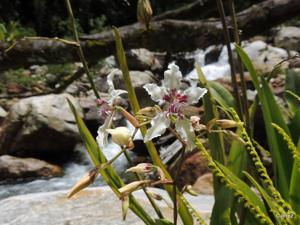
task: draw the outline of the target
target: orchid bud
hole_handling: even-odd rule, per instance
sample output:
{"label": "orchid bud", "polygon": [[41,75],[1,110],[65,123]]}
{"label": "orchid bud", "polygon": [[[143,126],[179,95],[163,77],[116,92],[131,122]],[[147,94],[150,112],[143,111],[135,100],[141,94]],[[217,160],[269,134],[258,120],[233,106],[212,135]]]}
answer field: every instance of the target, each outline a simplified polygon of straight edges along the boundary
{"label": "orchid bud", "polygon": [[154,168],[152,164],[148,163],[141,163],[137,165],[126,170],[126,172],[142,173],[148,173],[154,170],[152,169]]}
{"label": "orchid bud", "polygon": [[135,117],[126,110],[124,108],[120,107],[118,107],[118,108],[127,120],[136,128],[140,128],[140,124],[137,119],[136,117]]}
{"label": "orchid bud", "polygon": [[130,131],[127,127],[118,127],[114,129],[106,129],[106,130],[112,137],[112,141],[117,144],[121,146],[127,146],[125,147],[132,146],[132,140],[131,136]]}
{"label": "orchid bud", "polygon": [[233,128],[237,127],[240,124],[235,121],[226,119],[222,119],[220,120],[216,120],[215,123],[219,126],[224,129]]}
{"label": "orchid bud", "polygon": [[94,169],[90,171],[77,182],[70,191],[67,195],[67,198],[71,198],[74,195],[88,186],[94,182],[98,174],[98,170]]}
{"label": "orchid bud", "polygon": [[130,204],[129,203],[129,198],[128,196],[124,196],[121,200],[122,200],[122,215],[123,221],[125,221],[128,210]]}
{"label": "orchid bud", "polygon": [[132,192],[137,190],[150,184],[152,182],[149,180],[143,180],[139,181],[135,181],[128,184],[120,188],[119,191],[123,197],[124,196],[125,196],[131,193]]}
{"label": "orchid bud", "polygon": [[157,111],[158,110],[154,107],[147,107],[140,109],[137,113],[137,114],[142,115],[148,116],[150,117],[154,117],[156,115]]}
{"label": "orchid bud", "polygon": [[140,0],[138,1],[137,10],[137,18],[139,22],[145,25],[147,30],[149,29],[149,25],[153,12],[151,6],[151,4],[149,0]]}

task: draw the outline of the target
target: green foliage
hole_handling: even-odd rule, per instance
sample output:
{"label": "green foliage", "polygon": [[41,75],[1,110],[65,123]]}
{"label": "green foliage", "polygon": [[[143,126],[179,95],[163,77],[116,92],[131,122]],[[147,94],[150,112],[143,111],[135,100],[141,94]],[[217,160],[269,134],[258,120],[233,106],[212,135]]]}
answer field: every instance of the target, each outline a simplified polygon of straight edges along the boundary
{"label": "green foliage", "polygon": [[6,24],[4,23],[0,23],[0,41],[12,42],[16,40],[17,39],[24,37],[36,36],[36,32],[31,28],[27,27],[23,27],[18,21],[10,21],[10,22]]}

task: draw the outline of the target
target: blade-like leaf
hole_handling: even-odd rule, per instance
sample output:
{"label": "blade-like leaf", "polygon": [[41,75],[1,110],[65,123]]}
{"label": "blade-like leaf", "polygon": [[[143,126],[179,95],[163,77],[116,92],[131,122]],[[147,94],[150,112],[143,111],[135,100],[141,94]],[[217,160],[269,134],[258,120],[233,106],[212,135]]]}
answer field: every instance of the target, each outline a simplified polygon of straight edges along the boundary
{"label": "blade-like leaf", "polygon": [[173,225],[173,223],[165,219],[156,219],[155,221],[155,225]]}
{"label": "blade-like leaf", "polygon": [[235,100],[231,93],[219,83],[218,82],[210,81],[209,80],[208,84],[210,92],[213,97],[222,107],[227,108],[234,108],[236,111],[236,105]]}
{"label": "blade-like leaf", "polygon": [[258,93],[259,100],[261,104],[268,142],[270,149],[272,153],[273,166],[275,174],[276,184],[283,197],[287,198],[288,194],[289,184],[291,172],[292,161],[292,157],[289,153],[286,145],[280,136],[278,136],[271,125],[272,121],[282,127],[288,134],[289,132],[287,126],[285,122],[268,84],[265,79],[261,79],[261,83],[259,82],[259,78],[250,59],[243,49],[239,46],[236,46],[236,51],[237,51],[250,74],[254,85]]}

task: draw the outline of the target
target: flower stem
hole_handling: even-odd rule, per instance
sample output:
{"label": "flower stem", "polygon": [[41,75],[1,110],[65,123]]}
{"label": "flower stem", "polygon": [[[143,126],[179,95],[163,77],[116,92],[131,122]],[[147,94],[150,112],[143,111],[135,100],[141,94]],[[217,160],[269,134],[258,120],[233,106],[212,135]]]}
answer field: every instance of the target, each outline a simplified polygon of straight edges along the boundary
{"label": "flower stem", "polygon": [[[240,57],[238,54],[238,60],[237,64],[240,76],[241,85],[242,95],[242,100],[243,110],[245,121],[246,129],[249,134],[250,131],[250,124],[249,107],[247,95],[247,87],[244,76],[244,70],[242,62]],[[240,38],[239,35],[238,25],[236,16],[234,0],[229,0],[229,8],[231,16],[232,23],[234,30],[234,35],[235,43],[239,45],[241,44]]]}
{"label": "flower stem", "polygon": [[96,89],[91,73],[90,73],[88,65],[84,55],[82,47],[81,47],[78,33],[76,25],[75,20],[70,2],[70,0],[65,0],[66,5],[69,16],[71,20],[73,33],[76,43],[77,41],[78,47],[78,53],[84,69],[90,83],[93,91],[96,97],[99,98],[100,98],[100,96]]}
{"label": "flower stem", "polygon": [[230,66],[231,72],[231,80],[233,85],[235,100],[236,98],[238,113],[240,115],[242,115],[241,99],[240,98],[237,81],[236,77],[236,73],[234,65],[232,49],[231,49],[229,32],[227,27],[225,14],[222,0],[216,0],[217,6],[220,16],[223,28],[223,32],[226,45],[227,49]]}

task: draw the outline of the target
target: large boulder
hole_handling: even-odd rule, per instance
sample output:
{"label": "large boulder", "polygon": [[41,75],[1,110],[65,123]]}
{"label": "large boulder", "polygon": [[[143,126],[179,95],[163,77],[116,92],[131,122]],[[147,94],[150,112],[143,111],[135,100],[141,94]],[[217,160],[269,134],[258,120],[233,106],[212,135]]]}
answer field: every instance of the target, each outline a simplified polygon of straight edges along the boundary
{"label": "large boulder", "polygon": [[288,50],[292,50],[300,52],[300,44],[299,46],[300,40],[300,29],[299,27],[287,26],[288,27],[283,27],[279,28],[274,38],[274,44],[279,47]]}
{"label": "large boulder", "polygon": [[[80,192],[71,199],[66,198],[67,191],[58,191],[45,193],[31,194],[12,197],[0,201],[1,208],[0,213],[0,224],[5,225],[78,225],[86,224],[89,225],[143,225],[144,223],[135,215],[129,210],[126,221],[122,221],[121,202],[108,187],[103,187],[99,188],[88,188]],[[214,201],[214,197],[210,195],[203,195],[196,197],[186,196],[191,203],[205,220],[208,223]],[[142,191],[138,191],[134,193],[138,201],[151,216],[157,219],[157,216],[151,207],[149,202]],[[173,210],[168,207],[164,201],[157,202],[165,217],[172,221]],[[162,195],[166,201],[171,202],[167,194],[161,190],[151,188],[149,191]],[[179,222],[178,224],[183,224]]]}
{"label": "large boulder", "polygon": [[24,178],[45,177],[51,177],[60,176],[63,174],[62,170],[59,166],[48,163],[42,160],[31,158],[19,158],[7,155],[2,155],[4,156],[0,156],[0,180],[11,179]]}
{"label": "large boulder", "polygon": [[70,94],[60,94],[56,95],[52,94],[50,95],[26,98],[21,100],[11,107],[9,114],[6,117],[0,130],[0,154],[7,154],[19,156],[36,156],[37,158],[47,156],[61,157],[62,155],[70,153],[73,149],[75,145],[80,139],[75,120],[67,102],[67,98],[71,100],[79,112],[81,113],[81,109],[78,102]]}
{"label": "large boulder", "polygon": [[155,56],[155,54],[146,49],[142,48],[140,49],[133,49],[127,52],[126,53],[127,63],[129,68],[133,70],[161,70],[163,66]]}

